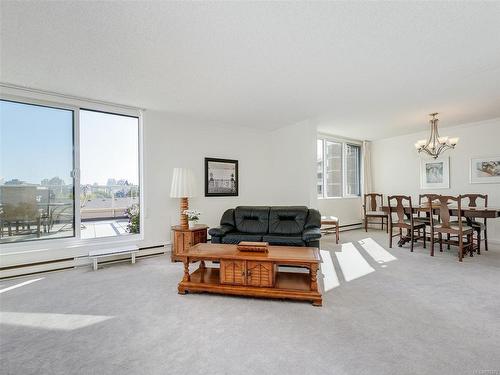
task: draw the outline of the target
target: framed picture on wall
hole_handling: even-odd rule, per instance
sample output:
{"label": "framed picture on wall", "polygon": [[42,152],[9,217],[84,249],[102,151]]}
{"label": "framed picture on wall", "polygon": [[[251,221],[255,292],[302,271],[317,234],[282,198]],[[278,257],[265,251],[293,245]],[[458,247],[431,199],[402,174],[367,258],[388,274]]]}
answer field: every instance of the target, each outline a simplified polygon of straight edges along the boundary
{"label": "framed picture on wall", "polygon": [[449,158],[447,157],[434,160],[435,159],[420,159],[420,171],[421,189],[444,189],[449,188]]}
{"label": "framed picture on wall", "polygon": [[489,157],[483,157],[471,158],[470,163],[470,183],[500,183],[500,155]]}
{"label": "framed picture on wall", "polygon": [[239,175],[238,170],[238,160],[210,158],[205,158],[205,196],[209,197],[212,196],[238,196]]}

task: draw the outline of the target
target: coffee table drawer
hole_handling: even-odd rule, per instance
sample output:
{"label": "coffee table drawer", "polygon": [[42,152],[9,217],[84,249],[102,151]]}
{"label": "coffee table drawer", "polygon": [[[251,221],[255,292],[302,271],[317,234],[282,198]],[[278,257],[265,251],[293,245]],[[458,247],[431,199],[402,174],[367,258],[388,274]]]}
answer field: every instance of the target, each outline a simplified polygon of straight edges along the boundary
{"label": "coffee table drawer", "polygon": [[266,287],[270,287],[274,286],[275,272],[275,267],[274,263],[270,262],[254,261],[247,261],[246,270],[247,277],[246,281],[248,286]]}
{"label": "coffee table drawer", "polygon": [[220,281],[222,284],[243,285],[245,284],[245,261],[241,260],[221,260],[220,265]]}

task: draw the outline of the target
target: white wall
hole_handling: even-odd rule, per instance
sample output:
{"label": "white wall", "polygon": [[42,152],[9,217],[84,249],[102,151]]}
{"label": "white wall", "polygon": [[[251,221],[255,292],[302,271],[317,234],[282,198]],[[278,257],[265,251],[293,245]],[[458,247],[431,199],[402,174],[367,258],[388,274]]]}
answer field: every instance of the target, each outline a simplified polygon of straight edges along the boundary
{"label": "white wall", "polygon": [[[455,136],[460,137],[460,141],[455,150],[449,150],[443,155],[450,158],[450,189],[435,189],[436,193],[457,195],[467,193],[476,193],[489,194],[489,206],[500,207],[500,184],[469,184],[470,157],[500,155],[500,118],[478,123],[466,124],[460,126],[440,128],[440,136]],[[380,140],[372,142],[372,160],[374,191],[381,192],[386,196],[392,194],[400,194],[411,195],[418,203],[418,195],[435,191],[420,189],[420,157],[413,146],[416,141],[428,137],[428,131],[414,134]],[[500,241],[500,218],[488,221],[488,235],[492,242]]]}
{"label": "white wall", "polygon": [[272,167],[271,177],[272,201],[275,204],[286,205],[304,205],[310,207],[315,202],[316,176],[316,141],[317,133],[315,124],[308,121],[281,128],[270,133],[270,143],[271,157],[269,162]]}
{"label": "white wall", "polygon": [[354,198],[339,198],[317,199],[316,204],[317,209],[325,216],[335,216],[339,218],[340,226],[358,224],[362,222],[362,198],[358,197]]}
{"label": "white wall", "polygon": [[[179,199],[173,199],[169,197],[173,167],[186,167],[192,169],[197,179],[198,189],[198,196],[189,199],[190,207],[202,211],[200,222],[213,226],[218,226],[223,210],[240,205],[268,205],[271,199],[270,180],[271,167],[268,136],[267,132],[241,128],[228,128],[206,125],[173,117],[166,113],[151,111],[146,111],[144,117],[144,146],[145,200],[145,238],[141,246],[150,246],[164,243],[170,240],[170,226],[179,223]],[[239,197],[204,197],[204,161],[204,157],[213,157],[239,160]]]}

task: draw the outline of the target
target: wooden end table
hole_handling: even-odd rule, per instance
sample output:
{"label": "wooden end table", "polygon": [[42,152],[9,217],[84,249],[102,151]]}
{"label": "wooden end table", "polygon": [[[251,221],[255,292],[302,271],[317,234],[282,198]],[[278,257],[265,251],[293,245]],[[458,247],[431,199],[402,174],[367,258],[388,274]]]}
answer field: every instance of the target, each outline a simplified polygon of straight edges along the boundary
{"label": "wooden end table", "polygon": [[195,245],[199,243],[207,243],[207,234],[208,226],[203,224],[199,224],[191,228],[185,228],[179,225],[173,226],[171,227],[172,231],[172,242],[171,261],[174,262],[178,261],[182,261],[182,255],[189,250],[190,247]]}

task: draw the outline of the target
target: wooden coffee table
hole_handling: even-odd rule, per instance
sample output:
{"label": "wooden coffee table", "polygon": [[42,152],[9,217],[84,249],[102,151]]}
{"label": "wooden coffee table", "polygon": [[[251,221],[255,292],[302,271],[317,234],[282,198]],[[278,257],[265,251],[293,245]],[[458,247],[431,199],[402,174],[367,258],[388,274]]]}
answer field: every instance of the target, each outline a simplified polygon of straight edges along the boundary
{"label": "wooden coffee table", "polygon": [[[270,298],[287,299],[311,301],[314,306],[322,306],[322,297],[318,289],[317,272],[321,261],[318,248],[304,247],[268,246],[269,253],[240,252],[235,245],[201,243],[192,247],[182,254],[184,266],[184,275],[182,280],[178,285],[178,294],[185,294],[189,292],[204,292]],[[310,272],[282,272],[277,268],[281,265],[297,266],[307,268]],[[220,261],[220,268],[207,267],[205,261]],[[189,269],[189,263],[199,262],[199,267],[190,274]]]}

